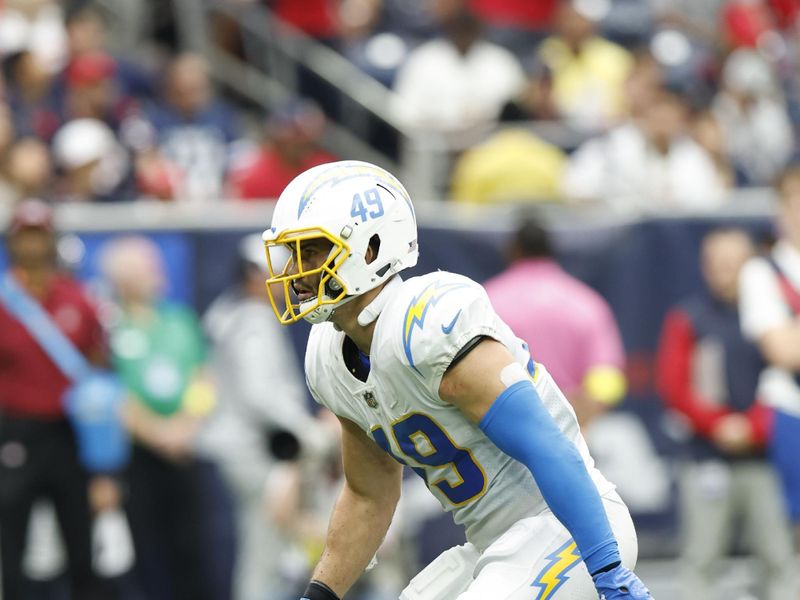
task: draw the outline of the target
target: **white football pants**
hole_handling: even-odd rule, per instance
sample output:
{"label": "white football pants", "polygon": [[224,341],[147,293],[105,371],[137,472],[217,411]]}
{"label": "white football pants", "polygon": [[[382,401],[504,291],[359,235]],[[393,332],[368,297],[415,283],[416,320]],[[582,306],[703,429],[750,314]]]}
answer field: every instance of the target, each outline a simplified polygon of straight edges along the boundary
{"label": "white football pants", "polygon": [[[475,546],[469,543],[449,549],[443,553],[415,577],[401,594],[400,600],[597,600],[598,596],[586,567],[575,551],[575,545],[568,532],[549,510],[538,515],[518,521],[481,553]],[[635,567],[638,550],[635,529],[628,510],[616,492],[611,492],[602,499],[613,531],[618,543],[623,564],[631,570]]]}

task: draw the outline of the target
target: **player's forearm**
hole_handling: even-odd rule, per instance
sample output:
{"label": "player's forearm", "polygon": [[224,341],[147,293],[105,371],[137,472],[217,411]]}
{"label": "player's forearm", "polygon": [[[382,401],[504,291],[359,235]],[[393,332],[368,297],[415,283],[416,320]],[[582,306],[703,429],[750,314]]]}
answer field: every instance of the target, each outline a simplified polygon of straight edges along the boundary
{"label": "player's forearm", "polygon": [[399,494],[386,498],[371,498],[357,494],[349,486],[345,485],[332,514],[324,552],[314,572],[313,579],[323,582],[341,598],[362,574],[379,547],[391,522]]}
{"label": "player's forearm", "polygon": [[479,424],[484,433],[504,452],[528,467],[553,513],[571,533],[591,575],[620,561],[618,547],[596,487],[576,446],[564,436],[550,416],[530,381],[518,381],[500,395]]}

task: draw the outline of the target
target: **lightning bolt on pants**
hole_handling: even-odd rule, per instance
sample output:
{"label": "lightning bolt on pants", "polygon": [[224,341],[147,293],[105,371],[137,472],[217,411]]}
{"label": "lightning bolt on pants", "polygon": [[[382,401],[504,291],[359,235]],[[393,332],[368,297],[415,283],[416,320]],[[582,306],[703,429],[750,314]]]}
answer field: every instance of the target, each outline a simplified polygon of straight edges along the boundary
{"label": "lightning bolt on pants", "polygon": [[[590,576],[568,532],[552,513],[547,511],[539,515],[520,520],[481,553],[470,543],[447,551],[413,579],[400,598],[406,600],[597,600],[598,596]],[[638,550],[634,526],[627,508],[616,493],[612,492],[603,499],[610,523],[618,542],[623,562],[629,568],[634,568]]]}

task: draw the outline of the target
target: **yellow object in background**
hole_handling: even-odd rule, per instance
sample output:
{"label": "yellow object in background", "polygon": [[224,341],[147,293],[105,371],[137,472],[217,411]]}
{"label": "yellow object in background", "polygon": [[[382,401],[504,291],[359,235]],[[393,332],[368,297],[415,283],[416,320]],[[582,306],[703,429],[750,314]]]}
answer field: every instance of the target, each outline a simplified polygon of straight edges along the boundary
{"label": "yellow object in background", "polygon": [[216,401],[216,397],[214,387],[208,382],[201,380],[194,380],[188,387],[183,398],[183,407],[186,412],[192,416],[197,417],[202,417],[208,415],[213,409]]}
{"label": "yellow object in background", "polygon": [[550,201],[558,199],[562,174],[567,157],[562,150],[538,137],[534,133],[523,128],[509,128],[498,132],[482,143],[464,153],[455,166],[452,182],[451,193],[454,200],[477,203],[493,203],[513,201],[540,200]]}
{"label": "yellow object in background", "polygon": [[610,125],[625,115],[625,83],[634,65],[633,57],[626,49],[599,36],[595,36],[583,42],[578,53],[563,39],[557,36],[552,36],[542,42],[537,53],[538,60],[549,68],[553,82],[553,94],[557,109],[563,119],[580,127],[601,128]]}
{"label": "yellow object in background", "polygon": [[614,405],[620,402],[623,398],[627,390],[627,384],[626,379],[623,373],[618,367],[607,366],[600,366],[590,369],[584,379],[584,389],[591,398],[604,404],[610,405]]}
{"label": "yellow object in background", "polygon": [[324,539],[310,536],[302,540],[302,546],[309,565],[313,565],[317,563],[322,556],[325,546]]}

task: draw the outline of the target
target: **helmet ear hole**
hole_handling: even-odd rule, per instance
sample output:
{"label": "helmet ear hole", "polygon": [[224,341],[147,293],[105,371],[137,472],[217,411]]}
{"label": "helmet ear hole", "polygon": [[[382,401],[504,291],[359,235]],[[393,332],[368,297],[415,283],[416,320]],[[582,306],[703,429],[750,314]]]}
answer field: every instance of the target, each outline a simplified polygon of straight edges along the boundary
{"label": "helmet ear hole", "polygon": [[372,257],[367,256],[365,257],[367,264],[369,264],[376,260],[379,254],[381,243],[380,237],[378,234],[374,234],[370,239],[368,245],[368,249],[372,249]]}

